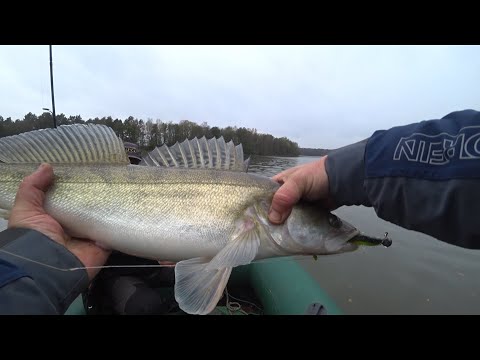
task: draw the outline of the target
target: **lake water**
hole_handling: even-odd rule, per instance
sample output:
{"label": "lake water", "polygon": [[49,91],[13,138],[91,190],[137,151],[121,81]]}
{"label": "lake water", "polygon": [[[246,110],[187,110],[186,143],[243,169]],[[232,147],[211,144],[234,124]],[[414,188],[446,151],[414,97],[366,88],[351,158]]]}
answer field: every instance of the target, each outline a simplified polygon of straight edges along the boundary
{"label": "lake water", "polygon": [[[404,229],[378,218],[373,209],[359,206],[338,208],[335,213],[369,235],[380,237],[387,231],[394,244],[390,248],[378,247],[366,247],[351,253],[319,257],[317,261],[307,258],[299,262],[321,285],[337,303],[345,314],[480,314],[480,251],[462,249],[442,242],[426,235]],[[280,157],[254,157],[248,171],[271,176],[287,168],[319,159],[315,157],[284,158]],[[6,226],[6,222],[0,219],[0,230]]]}
{"label": "lake water", "polygon": [[[335,213],[369,235],[380,237],[387,231],[394,244],[390,247],[365,247],[351,253],[320,257],[316,261],[310,258],[299,262],[321,285],[337,303],[346,314],[480,314],[480,251],[464,249],[447,244],[429,236],[402,228],[379,218],[373,209],[361,206],[338,208]],[[317,157],[282,158],[276,157],[258,157],[253,160],[249,171],[271,176],[287,168],[317,160]]]}

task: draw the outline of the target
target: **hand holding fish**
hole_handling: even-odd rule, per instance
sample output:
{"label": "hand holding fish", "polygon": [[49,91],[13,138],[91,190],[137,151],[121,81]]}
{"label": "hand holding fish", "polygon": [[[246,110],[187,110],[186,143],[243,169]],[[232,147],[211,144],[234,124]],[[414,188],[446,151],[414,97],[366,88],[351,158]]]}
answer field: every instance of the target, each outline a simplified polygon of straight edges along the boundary
{"label": "hand holding fish", "polygon": [[284,222],[290,214],[293,208],[301,199],[309,201],[317,201],[327,209],[333,209],[333,202],[329,195],[329,188],[328,177],[325,168],[326,155],[317,161],[302,165],[297,166],[286,170],[271,178],[282,185],[275,194],[273,198],[269,213],[269,220],[275,224],[280,224]]}
{"label": "hand holding fish", "polygon": [[[74,124],[52,129],[42,129],[0,139],[0,216],[10,219],[10,226],[26,226],[43,232],[68,249],[86,266],[102,266],[109,255],[91,243],[77,239],[92,239],[102,246],[127,254],[161,262],[166,259],[175,263],[175,299],[183,311],[190,314],[209,314],[214,310],[222,296],[234,268],[264,259],[291,256],[329,255],[355,251],[358,247],[359,229],[326,210],[299,199],[314,200],[328,199],[329,188],[325,166],[325,158],[313,164],[295,168],[278,175],[275,180],[256,174],[248,173],[248,159],[244,160],[243,147],[219,138],[186,140],[169,147],[165,144],[149,152],[138,166],[130,164],[122,141],[110,127],[96,124]],[[276,225],[268,221],[271,198],[275,197],[276,207],[286,224]],[[53,176],[52,167],[43,168],[33,177],[29,177],[39,163],[51,163],[55,172],[55,185],[48,187]],[[362,242],[373,242],[361,236]],[[373,239],[376,245],[384,242]],[[33,151],[28,144],[34,144]],[[281,187],[277,181],[284,181]]]}
{"label": "hand holding fish", "polygon": [[[101,245],[129,255],[155,260],[166,259],[175,262],[175,298],[182,310],[190,314],[210,314],[220,300],[234,268],[265,259],[298,255],[329,255],[355,251],[361,245],[392,245],[387,232],[384,239],[371,238],[329,211],[340,206],[362,205],[376,208],[383,219],[434,236],[446,242],[468,248],[478,248],[475,203],[478,169],[474,154],[476,133],[465,142],[453,142],[451,132],[457,132],[455,139],[464,139],[464,129],[477,129],[479,112],[468,110],[451,114],[440,120],[427,121],[377,132],[370,138],[335,150],[316,162],[289,169],[271,178],[249,173],[241,144],[226,143],[224,138],[197,138],[155,148],[144,157],[139,166],[131,165],[121,140],[110,127],[97,124],[64,125],[54,129],[43,129],[0,138],[0,218],[9,219],[9,227],[26,227],[40,231],[66,247],[87,266],[103,265],[108,254],[82,238],[94,239]],[[414,150],[408,143],[398,151],[407,159],[396,159],[396,150],[406,138],[413,144],[442,136],[451,146],[445,154],[456,155],[461,144],[469,147],[470,160],[445,158],[435,149],[429,164],[423,161],[424,147],[416,146],[418,165],[413,162]],[[55,168],[55,186],[46,191],[53,176],[51,167],[43,167],[32,176],[28,176],[43,162],[50,162]],[[430,175],[446,181],[427,181]],[[56,312],[62,312],[65,304],[61,302]],[[48,300],[45,312],[52,311]],[[445,162],[439,167],[439,155]],[[308,204],[315,201],[324,206]],[[464,209],[452,214],[452,209]]]}
{"label": "hand holding fish", "polygon": [[[86,267],[99,266],[104,265],[108,258],[110,252],[103,249],[95,245],[92,241],[79,239],[70,237],[56,220],[45,212],[44,206],[45,194],[52,182],[54,177],[52,166],[48,164],[42,164],[35,172],[25,178],[19,187],[11,213],[8,225],[9,228],[26,228],[38,231],[49,237],[54,241],[64,246],[78,258]],[[87,269],[89,278],[93,279],[100,269]]]}

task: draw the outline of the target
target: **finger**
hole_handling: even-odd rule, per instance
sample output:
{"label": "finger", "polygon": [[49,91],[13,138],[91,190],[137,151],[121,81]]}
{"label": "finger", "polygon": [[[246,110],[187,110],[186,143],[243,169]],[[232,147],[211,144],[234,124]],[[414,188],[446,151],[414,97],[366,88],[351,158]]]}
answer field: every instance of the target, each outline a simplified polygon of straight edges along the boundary
{"label": "finger", "polygon": [[293,178],[291,178],[283,184],[276,192],[273,197],[272,202],[269,213],[269,219],[272,223],[279,224],[283,223],[290,213],[294,205],[300,200],[303,191],[302,186]]}
{"label": "finger", "polygon": [[51,184],[53,177],[53,169],[51,165],[43,162],[35,172],[28,176],[24,179],[24,183],[28,184],[28,185],[39,191],[46,192]]}
{"label": "finger", "polygon": [[294,167],[281,172],[277,174],[272,177],[272,180],[279,182],[285,182],[288,176],[290,175],[297,170],[297,167]]}
{"label": "finger", "polygon": [[22,209],[35,209],[37,210],[42,209],[45,197],[45,193],[48,189],[53,180],[53,170],[50,164],[42,164],[35,172],[25,178],[20,185],[16,195],[14,207]]}

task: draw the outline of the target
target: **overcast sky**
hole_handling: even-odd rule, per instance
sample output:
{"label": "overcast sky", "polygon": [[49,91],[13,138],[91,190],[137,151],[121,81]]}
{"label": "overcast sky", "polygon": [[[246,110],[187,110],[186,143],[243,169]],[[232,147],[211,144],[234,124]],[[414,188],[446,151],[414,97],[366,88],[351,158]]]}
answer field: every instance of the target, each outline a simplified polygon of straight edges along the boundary
{"label": "overcast sky", "polygon": [[[370,136],[375,130],[445,116],[448,112],[470,108],[480,110],[480,46],[53,46],[54,83],[56,112],[71,115],[80,115],[84,118],[110,116],[124,119],[130,115],[144,120],[150,118],[176,122],[186,119],[199,123],[206,122],[211,126],[243,126],[280,137],[285,135],[303,147],[337,148]],[[21,118],[30,111],[40,116],[43,107],[51,107],[48,45],[42,46],[0,46],[0,115],[4,117]]]}

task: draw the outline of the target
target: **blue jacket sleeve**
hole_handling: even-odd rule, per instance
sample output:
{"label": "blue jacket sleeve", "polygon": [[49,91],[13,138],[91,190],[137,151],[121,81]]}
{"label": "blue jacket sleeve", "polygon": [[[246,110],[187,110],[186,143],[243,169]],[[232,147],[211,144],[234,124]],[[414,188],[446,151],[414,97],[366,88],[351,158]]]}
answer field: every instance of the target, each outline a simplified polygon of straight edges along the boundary
{"label": "blue jacket sleeve", "polygon": [[435,119],[375,132],[370,138],[334,151],[328,155],[326,165],[331,195],[338,207],[344,205],[361,205],[373,207],[379,217],[408,229],[419,231],[451,244],[472,249],[480,249],[480,227],[477,222],[480,211],[480,113],[473,110],[465,110],[451,113],[440,119]]}
{"label": "blue jacket sleeve", "polygon": [[[85,270],[69,271],[63,271],[47,267],[38,263],[47,264],[60,269],[66,269],[83,266],[79,259],[64,247],[38,231],[27,229],[8,229],[0,233],[0,249],[8,252],[0,251],[0,314],[18,314],[22,315],[31,314],[64,314],[70,305],[87,287],[89,283],[88,275]],[[38,262],[31,262],[9,254],[10,253]]]}

